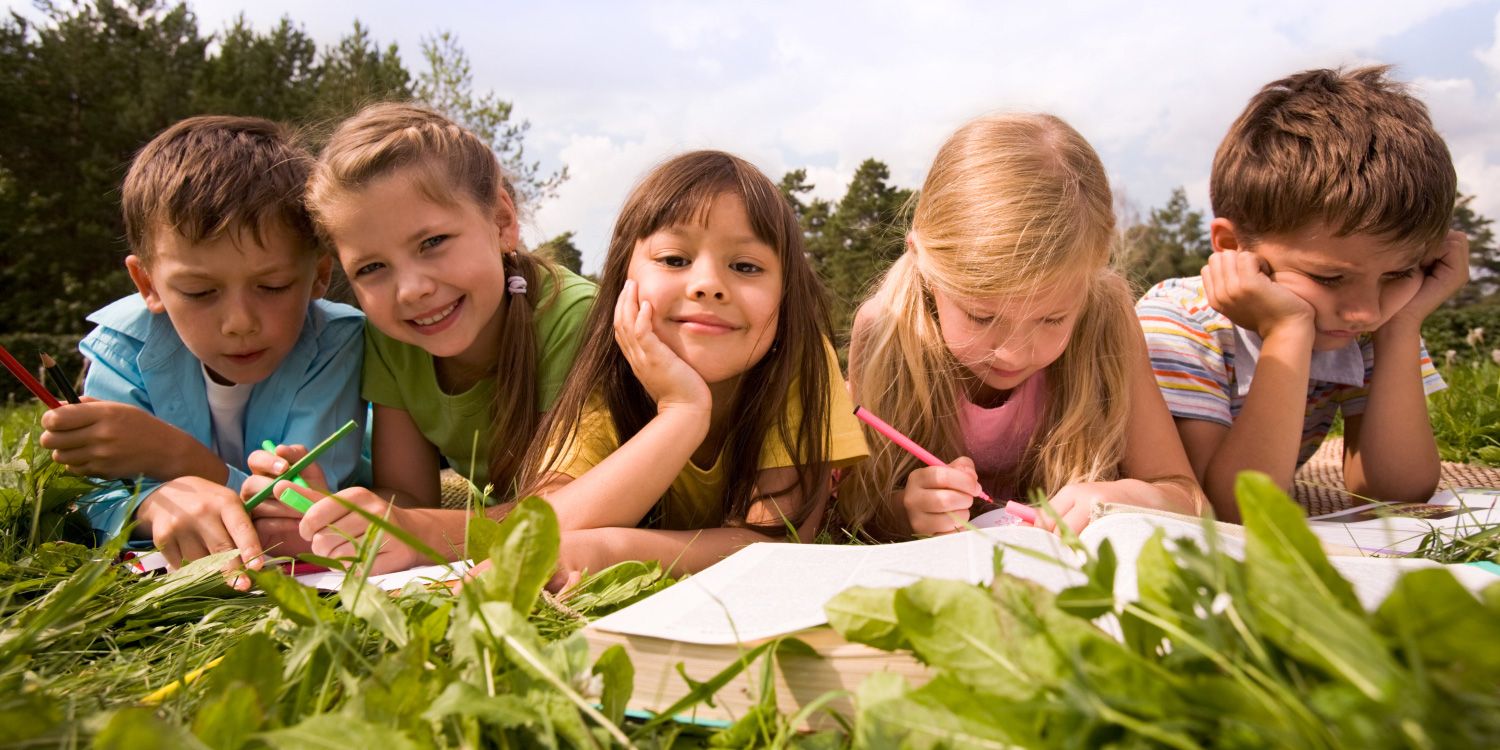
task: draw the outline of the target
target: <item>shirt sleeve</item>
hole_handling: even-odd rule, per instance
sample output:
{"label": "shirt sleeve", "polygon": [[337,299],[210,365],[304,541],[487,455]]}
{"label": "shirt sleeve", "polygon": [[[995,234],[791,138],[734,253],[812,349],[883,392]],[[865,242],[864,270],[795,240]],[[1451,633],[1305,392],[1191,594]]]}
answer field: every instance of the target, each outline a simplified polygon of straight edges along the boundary
{"label": "shirt sleeve", "polygon": [[558,292],[548,308],[538,311],[538,381],[537,394],[539,411],[550,410],[571,371],[582,340],[584,323],[598,291],[592,283],[573,274],[565,269],[557,269],[556,283],[560,284]]}
{"label": "shirt sleeve", "polygon": [[[825,341],[826,363],[829,372],[828,447],[827,457],[832,468],[841,468],[856,463],[869,455],[862,425],[853,414],[853,406],[847,386],[842,375],[836,353],[831,344]],[[804,461],[791,455],[792,451],[783,443],[779,430],[772,430],[766,437],[765,448],[762,453],[759,468],[766,469],[801,465]],[[803,411],[797,389],[793,388],[787,407],[785,424],[794,430],[803,422]]]}
{"label": "shirt sleeve", "polygon": [[[84,385],[84,396],[123,403],[154,413],[139,370],[135,363],[143,342],[107,327],[99,326],[79,343],[79,350],[90,362]],[[102,542],[118,536],[126,524],[132,520],[139,505],[160,486],[160,482],[143,478],[138,482],[111,482],[79,499],[77,505],[95,531],[97,538]]]}
{"label": "shirt sleeve", "polygon": [[[553,440],[542,465],[552,467],[552,471],[577,479],[606,458],[620,446],[610,414],[601,399],[595,398],[590,403],[575,427],[564,437]],[[558,460],[552,462],[554,455]]]}
{"label": "shirt sleeve", "polygon": [[[1437,370],[1423,341],[1419,353],[1419,366],[1425,394],[1429,396],[1446,388],[1446,383]],[[1366,408],[1368,393],[1368,386],[1350,390],[1349,394],[1340,400],[1339,407],[1345,416],[1362,415]],[[1373,373],[1374,361],[1374,348],[1373,341],[1367,340],[1362,343],[1362,350],[1365,355],[1365,383],[1369,382]]]}
{"label": "shirt sleeve", "polygon": [[368,409],[360,394],[362,364],[366,346],[363,318],[345,317],[331,320],[319,337],[318,353],[309,367],[305,379],[294,395],[288,413],[286,432],[280,442],[287,444],[301,443],[311,448],[353,419],[359,426],[356,433],[339,441],[320,456],[318,462],[332,491],[369,482],[369,472],[363,449],[363,437]]}
{"label": "shirt sleeve", "polygon": [[399,374],[403,371],[395,360],[399,343],[390,339],[370,325],[365,330],[363,341],[364,352],[361,393],[364,399],[372,403],[409,411],[399,385]]}
{"label": "shirt sleeve", "polygon": [[1202,319],[1162,292],[1163,286],[1157,285],[1137,303],[1136,312],[1146,338],[1152,368],[1159,387],[1173,417],[1208,421],[1227,426],[1232,425],[1230,378],[1224,352]]}

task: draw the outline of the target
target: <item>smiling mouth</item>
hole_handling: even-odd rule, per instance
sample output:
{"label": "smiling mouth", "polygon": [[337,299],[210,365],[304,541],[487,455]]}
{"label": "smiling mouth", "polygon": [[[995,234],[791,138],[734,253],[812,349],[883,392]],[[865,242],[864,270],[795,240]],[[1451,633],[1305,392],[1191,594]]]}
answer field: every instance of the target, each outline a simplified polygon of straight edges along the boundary
{"label": "smiling mouth", "polygon": [[677,318],[672,320],[688,331],[703,333],[729,333],[739,328],[726,321],[716,319],[700,318]]}
{"label": "smiling mouth", "polygon": [[429,327],[442,322],[455,312],[464,300],[464,297],[460,297],[447,306],[422,317],[417,317],[410,319],[410,322],[419,327]]}

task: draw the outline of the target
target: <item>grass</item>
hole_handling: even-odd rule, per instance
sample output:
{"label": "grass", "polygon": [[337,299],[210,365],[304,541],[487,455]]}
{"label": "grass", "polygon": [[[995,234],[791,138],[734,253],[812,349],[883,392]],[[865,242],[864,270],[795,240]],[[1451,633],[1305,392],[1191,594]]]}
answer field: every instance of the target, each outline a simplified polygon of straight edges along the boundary
{"label": "grass", "polygon": [[1441,371],[1448,387],[1429,398],[1429,412],[1442,460],[1500,467],[1500,365],[1476,362],[1456,364]]}

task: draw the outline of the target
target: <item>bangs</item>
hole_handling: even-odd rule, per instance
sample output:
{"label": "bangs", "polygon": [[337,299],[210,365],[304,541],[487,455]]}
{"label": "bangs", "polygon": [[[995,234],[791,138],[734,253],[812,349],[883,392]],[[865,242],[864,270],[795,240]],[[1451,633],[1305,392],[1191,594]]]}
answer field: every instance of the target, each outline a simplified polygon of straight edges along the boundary
{"label": "bangs", "polygon": [[801,251],[792,244],[801,236],[789,230],[797,225],[794,212],[776,187],[764,175],[747,163],[722,152],[696,152],[673,160],[647,180],[621,213],[622,222],[629,217],[631,226],[620,227],[626,231],[616,233],[634,242],[673,226],[692,225],[706,227],[713,201],[724,193],[740,197],[755,237],[774,249],[783,260]]}

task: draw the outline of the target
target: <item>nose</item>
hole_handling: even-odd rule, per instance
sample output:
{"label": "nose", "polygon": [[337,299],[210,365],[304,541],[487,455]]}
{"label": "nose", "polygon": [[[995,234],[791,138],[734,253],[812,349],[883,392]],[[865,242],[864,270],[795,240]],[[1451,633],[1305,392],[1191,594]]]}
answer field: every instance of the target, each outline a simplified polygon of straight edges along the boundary
{"label": "nose", "polygon": [[397,274],[397,302],[404,305],[419,303],[434,292],[436,285],[428,275],[418,270],[407,270]]}
{"label": "nose", "polygon": [[255,309],[246,295],[230,294],[225,306],[224,314],[221,320],[221,333],[227,337],[247,336],[258,332],[259,322]]}
{"label": "nose", "polygon": [[1010,370],[1021,369],[1031,360],[1033,341],[1033,337],[1012,332],[1005,332],[992,351],[992,360],[994,364],[1002,369]]}
{"label": "nose", "polygon": [[1341,298],[1338,313],[1343,322],[1352,328],[1370,328],[1380,321],[1380,294],[1378,289],[1369,290],[1362,289],[1352,291]]}
{"label": "nose", "polygon": [[719,269],[710,263],[695,263],[687,287],[688,296],[696,300],[711,298],[718,301],[724,301],[727,297],[727,289]]}

